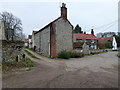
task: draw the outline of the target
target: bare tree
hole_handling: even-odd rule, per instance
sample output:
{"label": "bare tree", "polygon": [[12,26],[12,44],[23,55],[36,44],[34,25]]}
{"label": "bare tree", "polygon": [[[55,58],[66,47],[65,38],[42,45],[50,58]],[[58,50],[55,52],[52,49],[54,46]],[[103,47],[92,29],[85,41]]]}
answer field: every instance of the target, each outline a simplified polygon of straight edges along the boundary
{"label": "bare tree", "polygon": [[1,20],[4,22],[5,34],[6,39],[9,40],[13,40],[18,39],[15,37],[21,36],[19,34],[21,33],[23,29],[22,28],[22,23],[20,19],[16,17],[11,13],[7,12],[4,12],[0,13]]}

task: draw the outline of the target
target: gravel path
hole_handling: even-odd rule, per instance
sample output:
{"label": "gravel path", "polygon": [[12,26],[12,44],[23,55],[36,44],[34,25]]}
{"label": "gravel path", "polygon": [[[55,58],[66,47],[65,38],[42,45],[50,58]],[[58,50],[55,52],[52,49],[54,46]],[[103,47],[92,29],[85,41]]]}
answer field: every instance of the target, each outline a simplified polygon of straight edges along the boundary
{"label": "gravel path", "polygon": [[112,87],[117,88],[118,86],[118,59],[115,55],[118,53],[116,52],[110,52],[96,55],[90,56],[86,56],[83,58],[76,58],[78,59],[73,58],[69,60],[57,60],[51,59],[41,56],[38,54],[31,51],[31,53],[40,58],[42,59],[40,60],[31,58],[31,57],[27,55],[32,60],[35,62],[36,62],[37,66],[32,69],[33,70],[22,72],[18,72],[10,74],[3,74],[3,88],[114,88]]}

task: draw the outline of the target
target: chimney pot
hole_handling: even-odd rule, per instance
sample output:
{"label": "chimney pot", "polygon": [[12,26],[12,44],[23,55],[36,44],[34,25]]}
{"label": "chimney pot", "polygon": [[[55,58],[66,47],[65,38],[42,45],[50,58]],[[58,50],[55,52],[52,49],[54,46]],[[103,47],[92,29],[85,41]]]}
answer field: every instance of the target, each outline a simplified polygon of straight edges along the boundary
{"label": "chimney pot", "polygon": [[66,7],[66,4],[64,3],[62,3],[62,7]]}
{"label": "chimney pot", "polygon": [[62,3],[61,12],[61,17],[66,20],[67,18],[67,11],[66,4],[64,3]]}

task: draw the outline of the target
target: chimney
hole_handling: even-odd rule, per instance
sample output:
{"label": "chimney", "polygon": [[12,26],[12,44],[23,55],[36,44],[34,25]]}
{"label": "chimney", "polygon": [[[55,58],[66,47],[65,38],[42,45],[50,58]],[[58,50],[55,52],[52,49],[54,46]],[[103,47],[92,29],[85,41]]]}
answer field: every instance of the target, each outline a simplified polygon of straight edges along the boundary
{"label": "chimney", "polygon": [[91,29],[91,33],[94,37],[94,31],[95,30]]}
{"label": "chimney", "polygon": [[66,4],[64,3],[62,3],[61,12],[61,16],[63,19],[67,19],[67,11]]}

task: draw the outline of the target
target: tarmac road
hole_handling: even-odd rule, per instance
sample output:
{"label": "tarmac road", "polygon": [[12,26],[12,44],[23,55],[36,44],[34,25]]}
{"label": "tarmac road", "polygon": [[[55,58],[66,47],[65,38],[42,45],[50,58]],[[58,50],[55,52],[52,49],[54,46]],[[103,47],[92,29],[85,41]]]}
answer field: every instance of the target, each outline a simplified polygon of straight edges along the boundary
{"label": "tarmac road", "polygon": [[86,56],[82,58],[76,58],[78,59],[73,58],[68,60],[55,60],[46,58],[39,55],[33,52],[30,53],[32,53],[36,56],[42,59],[43,60],[39,60],[31,58],[33,61],[37,63],[37,66],[32,69],[33,70],[23,72],[19,72],[7,74],[3,74],[3,88],[117,88],[118,86],[118,60],[117,55],[116,57],[117,52],[109,52],[101,54],[90,56]]}

